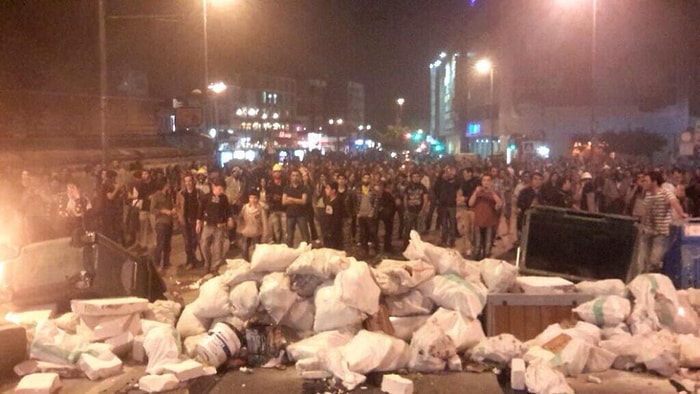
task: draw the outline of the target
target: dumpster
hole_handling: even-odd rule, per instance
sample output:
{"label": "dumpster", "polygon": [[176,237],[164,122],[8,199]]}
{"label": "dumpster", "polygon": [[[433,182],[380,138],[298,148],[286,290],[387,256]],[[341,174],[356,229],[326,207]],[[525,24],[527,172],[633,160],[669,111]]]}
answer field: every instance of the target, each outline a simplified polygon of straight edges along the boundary
{"label": "dumpster", "polygon": [[602,214],[545,206],[537,206],[526,212],[526,221],[523,228],[521,260],[520,264],[521,272],[538,275],[554,275],[577,281],[615,278],[626,281],[630,266],[637,258],[640,236],[639,219],[630,216]]}
{"label": "dumpster", "polygon": [[135,256],[108,238],[98,233],[89,233],[79,237],[53,239],[23,246],[14,257],[0,261],[0,301],[12,303],[16,306],[24,306],[54,303],[59,305],[59,312],[68,308],[70,299],[136,296],[152,300],[164,298],[165,285],[147,256]]}
{"label": "dumpster", "polygon": [[665,275],[669,276],[677,289],[694,288],[700,287],[700,219],[687,219],[675,222],[671,225],[668,250],[664,257],[663,272]]}

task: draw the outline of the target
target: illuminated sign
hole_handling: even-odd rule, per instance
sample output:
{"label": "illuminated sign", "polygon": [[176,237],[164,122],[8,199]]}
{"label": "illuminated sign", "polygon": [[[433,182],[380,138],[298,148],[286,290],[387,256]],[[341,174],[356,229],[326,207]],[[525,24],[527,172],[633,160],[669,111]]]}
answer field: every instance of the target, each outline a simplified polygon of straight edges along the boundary
{"label": "illuminated sign", "polygon": [[481,124],[478,122],[472,122],[467,125],[467,127],[466,136],[470,136],[477,135],[481,134]]}

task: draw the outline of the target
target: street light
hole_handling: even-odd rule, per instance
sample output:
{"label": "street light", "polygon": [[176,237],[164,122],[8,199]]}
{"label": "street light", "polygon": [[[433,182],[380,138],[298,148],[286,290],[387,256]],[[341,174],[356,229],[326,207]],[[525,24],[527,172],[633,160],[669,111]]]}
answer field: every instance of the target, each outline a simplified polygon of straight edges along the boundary
{"label": "street light", "polygon": [[340,127],[341,127],[343,123],[343,119],[342,118],[339,118],[335,119],[329,119],[329,121],[328,122],[330,126],[335,126],[336,147],[336,151],[340,151]]}
{"label": "street light", "polygon": [[496,123],[494,117],[494,113],[493,109],[494,103],[494,65],[488,58],[482,58],[475,63],[475,70],[480,74],[489,74],[489,109],[488,113],[490,121],[490,130],[489,153],[491,157],[493,154],[493,143],[495,135],[495,129]]}
{"label": "street light", "polygon": [[402,108],[405,102],[405,98],[399,98],[396,100],[397,106],[397,110],[396,123],[397,127],[401,127],[402,113]]}

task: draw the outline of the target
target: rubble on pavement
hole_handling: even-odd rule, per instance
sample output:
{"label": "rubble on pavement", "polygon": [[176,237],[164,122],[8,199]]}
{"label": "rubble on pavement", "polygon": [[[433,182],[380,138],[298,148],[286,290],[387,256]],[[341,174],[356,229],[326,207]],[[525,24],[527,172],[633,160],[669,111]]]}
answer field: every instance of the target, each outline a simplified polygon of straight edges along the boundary
{"label": "rubble on pavement", "polygon": [[[239,259],[229,260],[222,274],[198,282],[199,296],[187,306],[171,301],[149,301],[133,297],[95,300],[73,300],[71,313],[39,322],[31,333],[30,359],[14,367],[21,379],[17,392],[37,385],[39,392],[54,392],[60,385],[60,379],[81,376],[94,380],[121,374],[124,361],[146,364],[146,374],[139,381],[139,389],[148,392],[170,391],[190,380],[215,373],[217,368],[280,368],[293,363],[302,379],[335,379],[350,391],[365,382],[367,373],[385,372],[382,390],[399,393],[412,393],[412,382],[395,374],[407,371],[429,373],[466,370],[465,366],[481,364],[509,371],[512,387],[540,393],[569,393],[567,378],[614,369],[646,371],[699,387],[700,374],[691,368],[700,368],[700,289],[676,291],[669,278],[659,274],[642,274],[626,285],[619,279],[572,283],[560,278],[518,277],[516,268],[504,261],[487,258],[479,262],[464,259],[453,250],[430,245],[413,232],[404,256],[408,261],[385,260],[373,266],[333,249],[314,249],[303,243],[296,249],[280,245],[257,245],[249,262]],[[489,294],[508,291],[541,294],[576,292],[591,294],[596,298],[573,309],[580,321],[573,324],[552,324],[533,339],[523,342],[508,333],[487,338],[479,320]]]}

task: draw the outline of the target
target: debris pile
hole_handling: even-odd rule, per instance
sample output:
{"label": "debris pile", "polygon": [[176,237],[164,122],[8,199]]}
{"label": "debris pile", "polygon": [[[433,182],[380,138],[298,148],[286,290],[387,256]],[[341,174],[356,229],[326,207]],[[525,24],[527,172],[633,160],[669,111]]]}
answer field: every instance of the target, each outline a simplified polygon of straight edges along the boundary
{"label": "debris pile", "polygon": [[[15,373],[25,377],[16,389],[40,384],[49,392],[60,386],[58,376],[100,379],[120,373],[126,357],[146,365],[146,375],[139,380],[139,389],[150,392],[169,390],[199,376],[216,373],[216,368],[240,368],[250,373],[252,367],[282,368],[292,362],[303,379],[333,378],[350,391],[364,382],[369,372],[420,372],[465,371],[465,364],[493,366],[510,370],[511,387],[541,393],[572,393],[565,377],[605,371],[611,368],[649,371],[689,383],[699,379],[687,369],[700,367],[700,319],[695,308],[700,308],[700,290],[676,291],[668,278],[658,274],[640,275],[627,285],[618,280],[572,283],[559,278],[518,277],[517,269],[505,261],[486,259],[479,262],[464,259],[454,250],[430,245],[413,232],[403,260],[386,260],[373,267],[339,251],[302,244],[297,248],[260,244],[254,251],[250,262],[240,259],[228,260],[225,272],[200,284],[198,298],[184,307],[171,301],[148,302],[137,298],[73,301],[72,312],[37,325],[30,348],[30,359],[16,366]],[[490,294],[510,291],[538,294],[549,292],[583,292],[596,297],[573,310],[581,320],[570,326],[554,324],[526,343],[509,334],[486,337],[479,318]],[[411,381],[399,376],[386,374],[381,386],[390,392],[410,393],[414,389]]]}

